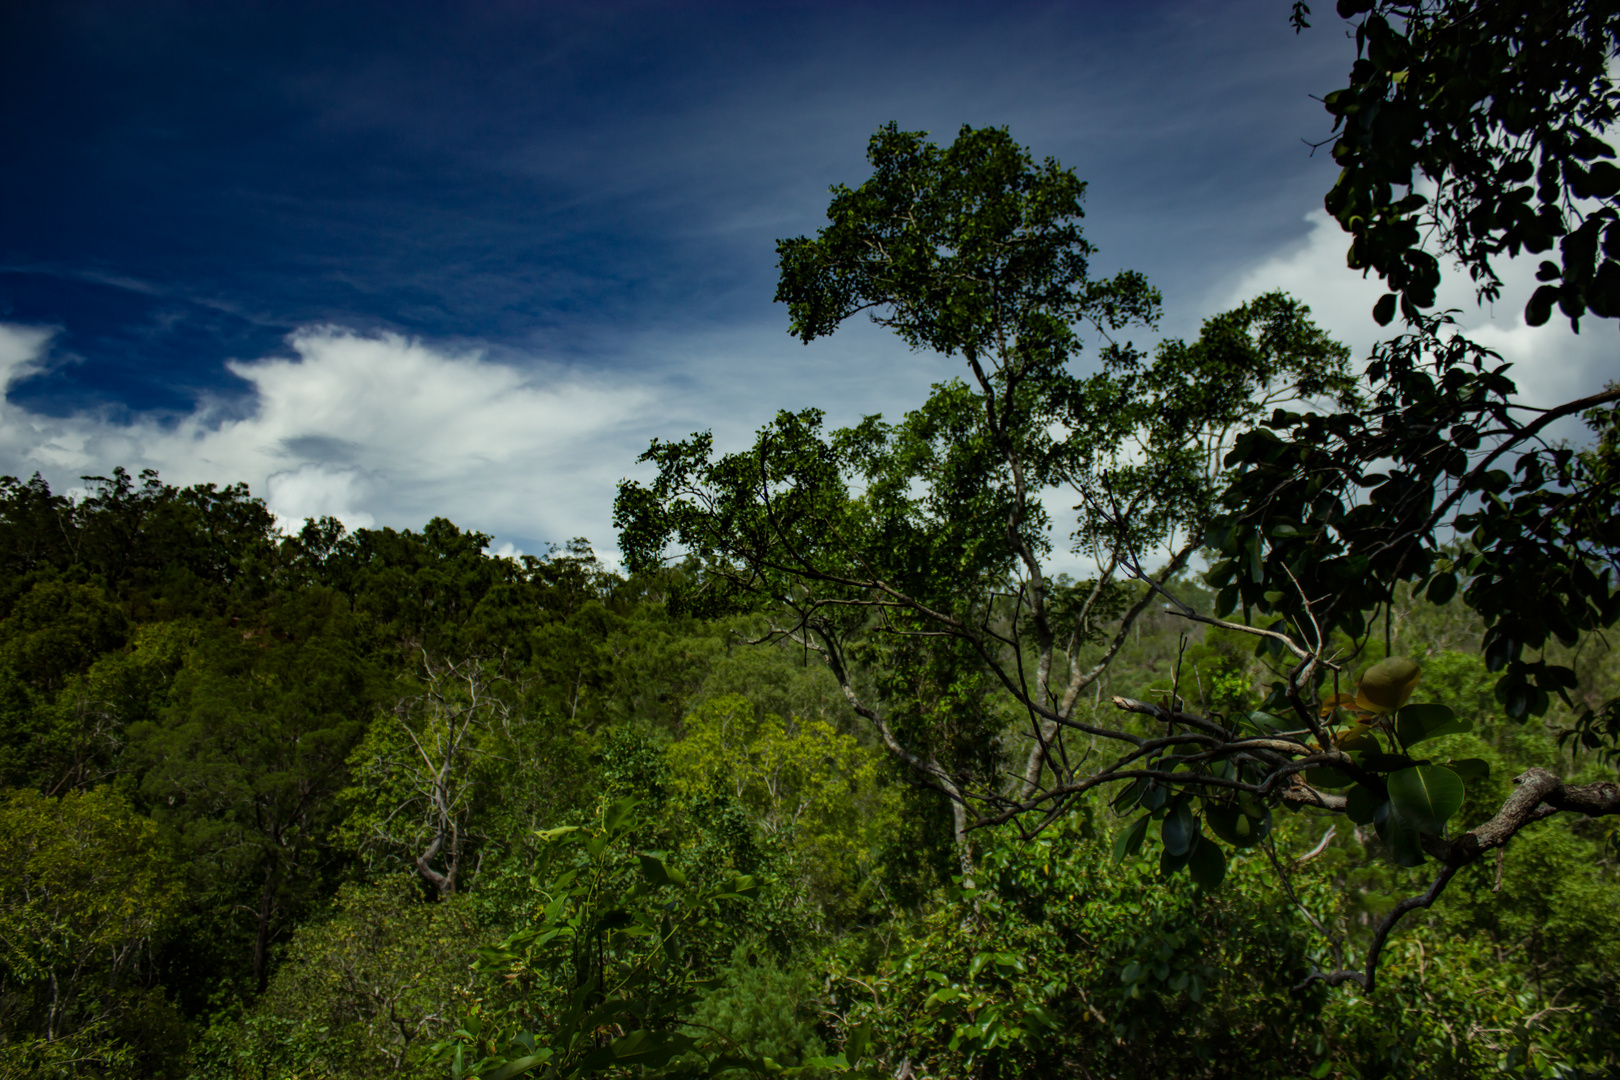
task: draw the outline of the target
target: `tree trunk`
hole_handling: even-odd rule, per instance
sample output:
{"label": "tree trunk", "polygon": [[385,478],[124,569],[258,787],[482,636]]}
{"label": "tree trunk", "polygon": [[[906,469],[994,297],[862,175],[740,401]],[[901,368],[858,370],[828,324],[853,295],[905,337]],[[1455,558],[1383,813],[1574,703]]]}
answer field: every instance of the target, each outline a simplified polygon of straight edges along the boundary
{"label": "tree trunk", "polygon": [[446,899],[455,893],[457,871],[459,867],[459,850],[453,853],[446,873],[441,873],[433,868],[431,861],[443,847],[443,833],[437,834],[427,850],[415,860],[416,867],[423,880],[435,889],[440,899]]}
{"label": "tree trunk", "polygon": [[262,995],[268,987],[268,949],[274,905],[275,883],[277,862],[273,859],[267,869],[261,897],[253,962],[253,978],[257,994]]}
{"label": "tree trunk", "polygon": [[967,809],[959,789],[950,781],[941,779],[941,784],[945,787],[951,802],[953,831],[953,844],[964,888],[972,888],[974,884],[973,876],[975,869],[972,852],[967,833]]}

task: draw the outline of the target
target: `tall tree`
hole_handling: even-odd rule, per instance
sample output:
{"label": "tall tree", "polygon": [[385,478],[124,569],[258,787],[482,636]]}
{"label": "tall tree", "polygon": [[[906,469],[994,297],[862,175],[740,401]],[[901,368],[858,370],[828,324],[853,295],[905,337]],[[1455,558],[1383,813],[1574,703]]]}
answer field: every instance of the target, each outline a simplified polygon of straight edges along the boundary
{"label": "tall tree", "polygon": [[328,589],[309,589],[285,598],[254,625],[212,626],[199,631],[161,719],[132,725],[128,758],[140,775],[140,789],[156,817],[177,829],[192,862],[194,890],[219,902],[236,903],[238,891],[251,890],[251,899],[242,899],[251,927],[249,983],[261,993],[269,977],[270,946],[335,857],[329,841],[337,823],[336,796],[347,780],[346,761],[380,700],[375,673],[354,648],[355,628],[345,600]]}
{"label": "tall tree", "polygon": [[[1590,747],[1611,747],[1620,732],[1620,702],[1576,704],[1574,670],[1548,657],[1549,642],[1577,643],[1620,619],[1620,474],[1614,466],[1616,384],[1557,405],[1523,404],[1500,356],[1459,334],[1449,313],[1431,314],[1443,256],[1457,259],[1488,299],[1501,287],[1491,259],[1560,247],[1561,262],[1543,261],[1525,319],[1543,324],[1556,301],[1577,330],[1581,316],[1620,317],[1620,226],[1614,203],[1620,183],[1604,133],[1619,103],[1608,68],[1620,51],[1620,10],[1611,2],[1546,3],[1511,0],[1340,0],[1339,13],[1355,21],[1356,57],[1348,86],[1323,99],[1340,133],[1333,155],[1344,168],[1326,203],[1352,237],[1349,265],[1378,273],[1391,287],[1372,312],[1381,325],[1403,316],[1406,331],[1376,346],[1367,366],[1364,404],[1332,411],[1280,410],[1239,439],[1228,461],[1234,471],[1208,535],[1219,556],[1208,577],[1219,589],[1214,616],[1180,607],[1193,620],[1256,636],[1289,670],[1273,687],[1269,713],[1250,718],[1252,747],[1231,758],[1233,720],[1129,702],[1121,704],[1215,741],[1199,760],[1229,759],[1218,780],[1172,775],[1145,777],[1134,803],[1169,810],[1163,837],[1175,858],[1203,858],[1188,793],[1205,792],[1204,820],[1234,844],[1264,832],[1266,800],[1303,802],[1375,827],[1389,855],[1402,865],[1441,864],[1427,891],[1401,901],[1381,920],[1363,961],[1320,976],[1374,989],[1382,947],[1402,915],[1432,905],[1458,873],[1536,822],[1559,813],[1620,814],[1620,792],[1613,783],[1572,784],[1545,767],[1529,768],[1492,816],[1455,836],[1445,830],[1480,771],[1475,762],[1420,759],[1413,747],[1469,724],[1446,706],[1406,704],[1421,669],[1409,660],[1392,657],[1356,675],[1352,657],[1382,625],[1387,652],[1392,606],[1405,589],[1443,604],[1459,593],[1484,624],[1483,654],[1507,714],[1520,719],[1546,712],[1556,695],[1575,713],[1571,735]],[[1589,451],[1551,440],[1551,424],[1584,417],[1596,439]],[[1237,802],[1224,808],[1207,793],[1234,780]],[[1433,201],[1413,189],[1425,178],[1437,186]],[[1139,845],[1148,818],[1122,840]],[[1310,9],[1300,3],[1294,19],[1302,29]]]}
{"label": "tall tree", "polygon": [[[808,344],[863,310],[914,347],[961,358],[969,378],[939,383],[923,406],[894,424],[873,416],[851,429],[823,434],[819,412],[781,413],[749,452],[715,457],[709,435],[654,446],[643,456],[660,468],[652,485],[622,484],[615,513],[628,563],[637,570],[659,564],[672,545],[699,561],[700,574],[675,602],[707,614],[758,607],[782,614],[770,633],[818,652],[891,754],[952,801],[959,843],[982,808],[1041,802],[1075,775],[1061,733],[1094,731],[1082,693],[1102,676],[1149,598],[1120,609],[1118,582],[1131,551],[1164,547],[1161,584],[1183,568],[1197,547],[1227,441],[1271,401],[1346,391],[1345,352],[1311,325],[1302,306],[1276,294],[1210,321],[1198,343],[1167,342],[1152,359],[1120,335],[1157,319],[1159,295],[1134,271],[1096,281],[1079,223],[1084,184],[1052,159],[1039,165],[1001,129],[967,129],[946,149],[890,125],[878,131],[868,148],[874,176],[857,189],[836,186],[825,230],[781,243],[779,300],[787,302],[792,332]],[[1054,577],[1051,504],[1079,504],[1057,542],[1097,561],[1098,575],[1082,586]],[[1101,342],[1093,375],[1076,369],[1088,333]],[[1012,748],[1021,759],[1006,777],[1000,771]],[[1016,725],[1026,741],[1015,747],[1003,738]]]}
{"label": "tall tree", "polygon": [[347,827],[365,831],[362,842],[402,849],[422,880],[443,899],[456,894],[466,856],[478,839],[472,827],[473,813],[481,801],[478,790],[502,736],[509,740],[514,710],[512,688],[479,659],[442,660],[420,651],[419,690],[400,699],[390,714],[380,714],[353,761],[360,783],[347,794],[351,803],[359,804]]}

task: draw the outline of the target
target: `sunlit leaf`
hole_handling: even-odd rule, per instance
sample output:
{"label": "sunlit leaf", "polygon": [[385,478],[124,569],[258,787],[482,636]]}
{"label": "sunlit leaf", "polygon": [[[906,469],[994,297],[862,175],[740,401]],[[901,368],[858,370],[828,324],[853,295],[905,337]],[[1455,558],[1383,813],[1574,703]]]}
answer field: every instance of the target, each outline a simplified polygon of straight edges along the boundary
{"label": "sunlit leaf", "polygon": [[1324,718],[1328,717],[1335,710],[1341,708],[1351,709],[1355,707],[1356,699],[1354,694],[1339,693],[1324,700],[1319,707],[1319,715]]}
{"label": "sunlit leaf", "polygon": [[1396,719],[1396,733],[1402,745],[1409,747],[1427,739],[1442,735],[1465,732],[1472,729],[1472,722],[1456,716],[1452,709],[1442,704],[1405,705],[1398,713]]}
{"label": "sunlit leaf", "polygon": [[1370,667],[1363,675],[1358,687],[1356,702],[1357,707],[1369,712],[1380,713],[1396,710],[1405,704],[1419,680],[1422,671],[1416,663],[1406,657],[1390,657]]}
{"label": "sunlit leaf", "polygon": [[1400,817],[1418,829],[1435,833],[1442,832],[1445,821],[1461,808],[1466,794],[1465,786],[1458,774],[1442,766],[1426,765],[1407,768],[1393,773],[1387,779],[1390,802]]}
{"label": "sunlit leaf", "polygon": [[1336,736],[1335,741],[1340,749],[1348,751],[1364,751],[1379,752],[1382,748],[1375,736],[1373,726],[1365,724],[1359,724]]}

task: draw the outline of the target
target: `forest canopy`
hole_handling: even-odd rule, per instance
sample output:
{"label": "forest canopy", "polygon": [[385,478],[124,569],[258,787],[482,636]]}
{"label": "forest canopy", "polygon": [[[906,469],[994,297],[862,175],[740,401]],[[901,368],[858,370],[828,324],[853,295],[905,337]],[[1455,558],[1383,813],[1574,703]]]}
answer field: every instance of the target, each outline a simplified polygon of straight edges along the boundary
{"label": "forest canopy", "polygon": [[[622,568],[581,540],[513,559],[443,518],[412,532],[311,520],[290,534],[244,485],[179,487],[118,469],[69,499],[38,477],[0,480],[0,1076],[39,1077],[1159,1077],[1606,1077],[1620,1071],[1620,665],[1610,636],[1620,615],[1616,387],[1527,406],[1501,359],[1430,308],[1445,257],[1494,296],[1493,258],[1561,246],[1529,308],[1591,325],[1613,317],[1612,64],[1620,19],[1612,4],[1352,3],[1351,87],[1325,96],[1343,172],[1326,200],[1351,238],[1349,259],[1390,286],[1371,317],[1399,327],[1361,363],[1280,291],[1207,316],[1193,341],[1156,339],[1163,298],[1138,272],[1093,277],[1082,180],[999,129],[963,127],[947,146],[889,123],[870,138],[868,179],[832,188],[825,228],[777,245],[786,330],[808,344],[863,314],[936,362],[939,378],[911,411],[831,430],[816,408],[764,418],[753,445],[727,451],[706,431],[654,441],[614,504]],[[1551,424],[1584,422],[1584,442],[1552,441]],[[1535,175],[1537,204],[1503,190]]]}

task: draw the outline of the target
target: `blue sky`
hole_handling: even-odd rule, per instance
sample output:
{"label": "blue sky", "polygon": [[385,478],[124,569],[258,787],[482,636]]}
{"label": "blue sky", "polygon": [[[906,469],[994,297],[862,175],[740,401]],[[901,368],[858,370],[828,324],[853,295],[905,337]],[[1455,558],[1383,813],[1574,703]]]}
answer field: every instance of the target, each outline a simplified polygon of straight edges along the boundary
{"label": "blue sky", "polygon": [[[1005,125],[1038,156],[1053,155],[1089,182],[1087,234],[1102,249],[1094,269],[1139,268],[1165,293],[1164,334],[1187,337],[1213,312],[1279,283],[1308,299],[1330,328],[1359,347],[1371,340],[1371,287],[1342,269],[1343,242],[1317,212],[1334,166],[1303,141],[1326,136],[1326,115],[1310,97],[1336,87],[1353,54],[1325,0],[1317,28],[1296,37],[1284,2],[1002,4],[86,3],[56,0],[0,12],[0,214],[0,473],[42,473],[59,489],[116,465],[157,467],[175,483],[248,481],[286,519],[332,512],[352,524],[414,527],[439,514],[524,551],[580,534],[611,548],[611,492],[648,440],[713,427],[722,445],[739,445],[778,408],[824,407],[835,422],[908,408],[956,368],[857,326],[807,349],[787,337],[785,310],[773,304],[775,240],[817,228],[831,183],[862,181],[866,138],[887,120],[949,140],[962,124]],[[1523,328],[1513,299],[1470,318],[1520,365],[1527,392],[1580,390],[1613,361],[1612,343]]]}

